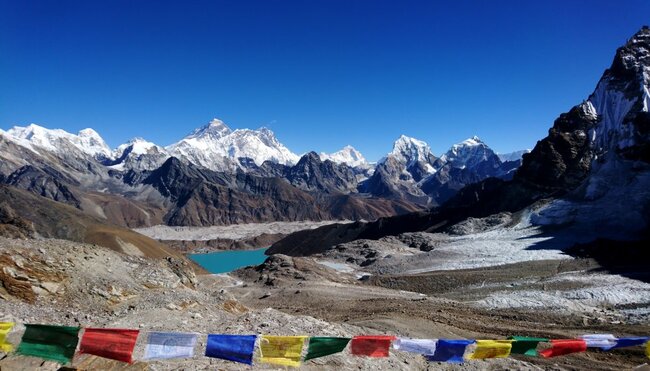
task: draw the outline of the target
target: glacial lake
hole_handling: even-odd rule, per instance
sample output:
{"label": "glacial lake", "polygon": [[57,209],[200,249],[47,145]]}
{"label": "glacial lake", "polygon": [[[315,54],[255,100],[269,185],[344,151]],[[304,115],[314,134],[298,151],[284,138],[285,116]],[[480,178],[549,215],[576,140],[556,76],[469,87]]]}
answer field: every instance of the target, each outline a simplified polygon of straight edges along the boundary
{"label": "glacial lake", "polygon": [[268,256],[264,255],[267,248],[251,250],[234,250],[222,251],[200,254],[189,254],[188,256],[194,261],[208,271],[214,274],[231,272],[240,268],[252,265],[258,265],[265,261]]}

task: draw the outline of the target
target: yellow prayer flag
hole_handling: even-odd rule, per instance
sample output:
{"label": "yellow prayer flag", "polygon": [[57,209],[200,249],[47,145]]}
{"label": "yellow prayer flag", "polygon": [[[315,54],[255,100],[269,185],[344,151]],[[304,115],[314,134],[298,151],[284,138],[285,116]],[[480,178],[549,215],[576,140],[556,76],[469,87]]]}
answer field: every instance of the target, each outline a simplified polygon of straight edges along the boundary
{"label": "yellow prayer flag", "polygon": [[512,340],[476,340],[476,347],[473,353],[469,355],[468,359],[504,358],[509,357],[512,347]]}
{"label": "yellow prayer flag", "polygon": [[9,333],[15,325],[15,323],[11,322],[0,322],[0,351],[7,353],[11,352],[13,349],[13,345],[10,343],[6,341],[6,339]]}
{"label": "yellow prayer flag", "polygon": [[260,362],[288,366],[299,367],[304,343],[306,336],[276,336],[262,335],[260,338],[260,347],[261,353]]}

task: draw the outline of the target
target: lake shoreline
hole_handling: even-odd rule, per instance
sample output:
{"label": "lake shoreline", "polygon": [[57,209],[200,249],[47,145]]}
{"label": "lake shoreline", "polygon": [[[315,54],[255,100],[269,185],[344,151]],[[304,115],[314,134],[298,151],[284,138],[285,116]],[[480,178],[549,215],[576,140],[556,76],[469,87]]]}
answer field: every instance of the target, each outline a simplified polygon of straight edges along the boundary
{"label": "lake shoreline", "polygon": [[188,258],[211,274],[226,274],[241,268],[252,266],[256,266],[263,263],[268,256],[264,253],[268,250],[268,246],[263,248],[244,250],[227,250],[202,253],[197,253],[185,254]]}

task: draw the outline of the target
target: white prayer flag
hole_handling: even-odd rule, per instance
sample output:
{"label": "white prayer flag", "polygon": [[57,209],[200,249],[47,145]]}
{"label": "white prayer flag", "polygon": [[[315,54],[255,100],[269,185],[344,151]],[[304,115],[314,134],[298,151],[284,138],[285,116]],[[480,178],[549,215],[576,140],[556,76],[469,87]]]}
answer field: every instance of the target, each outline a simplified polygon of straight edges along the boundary
{"label": "white prayer flag", "polygon": [[193,356],[195,346],[197,339],[197,334],[187,333],[150,332],[148,335],[147,343],[145,351],[144,360],[159,359],[184,358],[189,358]]}
{"label": "white prayer flag", "polygon": [[610,334],[588,334],[586,335],[582,335],[581,338],[586,341],[587,347],[595,347],[604,349],[608,349],[612,347],[617,344],[617,339],[614,335]]}
{"label": "white prayer flag", "polygon": [[419,339],[397,338],[393,343],[393,348],[397,350],[409,352],[416,353],[424,355],[433,355],[436,349],[437,339]]}

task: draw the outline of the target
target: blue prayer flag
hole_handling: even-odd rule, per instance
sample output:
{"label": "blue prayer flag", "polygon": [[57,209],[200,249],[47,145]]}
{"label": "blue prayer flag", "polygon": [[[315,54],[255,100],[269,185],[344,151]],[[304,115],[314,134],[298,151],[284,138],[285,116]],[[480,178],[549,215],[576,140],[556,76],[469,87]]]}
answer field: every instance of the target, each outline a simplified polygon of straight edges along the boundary
{"label": "blue prayer flag", "polygon": [[251,365],[252,361],[255,343],[257,335],[223,335],[209,334],[207,340],[207,345],[205,355],[209,357],[218,358]]}
{"label": "blue prayer flag", "polygon": [[474,342],[474,340],[451,340],[439,339],[436,346],[435,353],[430,356],[426,356],[428,361],[446,362],[453,363],[462,363],[464,360],[464,355],[466,347]]}
{"label": "blue prayer flag", "polygon": [[636,346],[645,344],[650,338],[648,337],[631,337],[627,338],[619,338],[616,340],[616,344],[610,347],[604,347],[601,349],[607,350],[619,348],[626,347]]}

